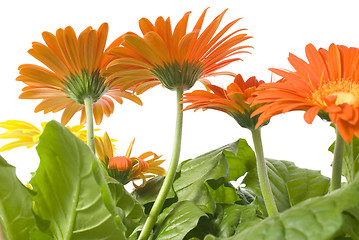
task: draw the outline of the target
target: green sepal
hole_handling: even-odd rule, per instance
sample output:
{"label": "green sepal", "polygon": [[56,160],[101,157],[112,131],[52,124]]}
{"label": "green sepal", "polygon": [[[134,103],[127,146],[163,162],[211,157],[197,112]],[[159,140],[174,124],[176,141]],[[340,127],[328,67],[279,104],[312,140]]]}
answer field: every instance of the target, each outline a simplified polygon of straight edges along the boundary
{"label": "green sepal", "polygon": [[[241,127],[246,128],[250,130],[254,130],[256,129],[255,127],[258,121],[258,119],[260,115],[256,115],[252,117],[251,116],[254,110],[248,110],[246,109],[245,108],[244,113],[237,112],[239,113],[231,112],[229,113],[237,122]],[[270,119],[261,124],[260,127],[266,126],[270,121]]]}
{"label": "green sepal", "polygon": [[190,63],[187,61],[183,62],[181,66],[177,61],[170,64],[166,63],[162,66],[156,66],[152,71],[153,75],[157,77],[163,85],[165,87],[168,89],[173,90],[179,89],[186,90],[190,89],[200,78],[203,71],[203,68],[201,64],[192,62]]}
{"label": "green sepal", "polygon": [[62,82],[64,86],[63,91],[70,98],[74,101],[79,104],[84,105],[84,98],[90,98],[94,104],[107,92],[108,86],[105,82],[105,78],[100,75],[99,69],[91,73],[84,69],[81,70],[81,76],[77,73],[73,73]]}

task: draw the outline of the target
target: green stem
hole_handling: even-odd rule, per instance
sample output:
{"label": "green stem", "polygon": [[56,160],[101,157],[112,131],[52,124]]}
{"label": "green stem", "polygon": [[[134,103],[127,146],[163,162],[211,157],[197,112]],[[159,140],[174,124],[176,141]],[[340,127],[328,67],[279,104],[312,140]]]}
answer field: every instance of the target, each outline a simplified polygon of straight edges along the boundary
{"label": "green stem", "polygon": [[260,128],[252,130],[251,131],[256,154],[257,166],[257,170],[259,182],[264,201],[267,209],[268,215],[270,216],[278,213],[277,207],[274,198],[271,188],[268,176],[267,169],[264,157],[262,142]]}
{"label": "green stem", "polygon": [[158,216],[161,211],[166,198],[174,180],[179,160],[181,144],[182,132],[183,118],[183,114],[182,110],[184,105],[178,103],[182,100],[181,99],[183,94],[183,89],[177,89],[177,111],[175,133],[174,142],[172,156],[168,171],[162,186],[154,204],[151,210],[139,237],[139,240],[147,240],[154,226]]}
{"label": "green stem", "polygon": [[332,172],[331,187],[331,191],[333,191],[340,188],[341,186],[342,166],[343,159],[344,153],[344,147],[345,143],[343,139],[338,130],[336,130],[336,137],[334,153],[334,157],[332,165]]}
{"label": "green stem", "polygon": [[0,239],[5,239],[5,237],[3,232],[1,222],[0,224]]}
{"label": "green stem", "polygon": [[85,108],[87,120],[87,143],[91,150],[95,153],[95,144],[94,133],[93,108],[93,103],[91,98],[85,98],[84,101]]}

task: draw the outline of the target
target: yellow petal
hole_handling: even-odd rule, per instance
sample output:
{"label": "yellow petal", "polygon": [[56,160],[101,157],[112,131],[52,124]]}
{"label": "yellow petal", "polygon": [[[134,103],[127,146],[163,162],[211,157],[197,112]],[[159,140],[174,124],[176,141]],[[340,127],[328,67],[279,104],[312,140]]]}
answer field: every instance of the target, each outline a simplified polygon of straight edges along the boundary
{"label": "yellow petal", "polygon": [[132,150],[135,140],[135,137],[131,142],[128,148],[125,156],[129,158],[130,158],[130,157]]}
{"label": "yellow petal", "polygon": [[0,127],[8,130],[23,129],[32,129],[40,131],[38,128],[31,124],[27,122],[19,120],[8,120],[4,122],[0,122]]}
{"label": "yellow petal", "polygon": [[108,134],[107,133],[106,131],[103,138],[104,153],[109,157],[107,158],[113,158],[113,150],[111,140]]}
{"label": "yellow petal", "polygon": [[25,147],[29,148],[33,146],[37,144],[32,141],[24,141],[20,140],[20,141],[11,142],[11,143],[5,145],[0,148],[0,152],[5,151],[7,151],[18,147],[27,146]]}

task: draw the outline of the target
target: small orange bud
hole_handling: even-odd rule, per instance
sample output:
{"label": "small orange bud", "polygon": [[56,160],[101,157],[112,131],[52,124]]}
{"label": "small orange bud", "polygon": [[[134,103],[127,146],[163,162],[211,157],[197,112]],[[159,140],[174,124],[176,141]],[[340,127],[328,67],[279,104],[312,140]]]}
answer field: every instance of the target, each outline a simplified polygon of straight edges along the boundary
{"label": "small orange bud", "polygon": [[116,169],[119,171],[128,171],[132,169],[132,161],[130,158],[123,156],[116,156],[118,157],[114,157],[109,160],[109,164],[108,168],[111,169]]}

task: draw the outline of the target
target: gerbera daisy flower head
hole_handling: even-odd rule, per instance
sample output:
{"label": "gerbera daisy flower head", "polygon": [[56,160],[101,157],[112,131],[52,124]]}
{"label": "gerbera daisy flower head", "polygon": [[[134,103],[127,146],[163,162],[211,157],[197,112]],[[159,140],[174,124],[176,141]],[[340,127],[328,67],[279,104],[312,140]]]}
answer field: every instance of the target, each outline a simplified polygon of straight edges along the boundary
{"label": "gerbera daisy flower head", "polygon": [[136,92],[139,94],[152,87],[162,83],[163,86],[171,90],[181,89],[185,90],[189,89],[194,85],[196,81],[201,81],[206,77],[224,74],[228,74],[228,72],[218,72],[219,69],[235,61],[241,59],[233,56],[247,51],[242,50],[250,46],[238,45],[249,38],[246,33],[242,33],[243,29],[236,30],[226,35],[228,31],[240,18],[236,19],[225,26],[217,32],[218,29],[226,10],[216,17],[205,29],[201,31],[203,23],[207,10],[206,8],[191,31],[187,32],[187,26],[190,12],[187,12],[172,30],[170,18],[158,17],[153,25],[147,18],[142,18],[139,22],[143,37],[133,33],[128,33],[123,36],[124,41],[121,46],[113,48],[110,52],[116,59],[110,63],[106,73],[113,84],[122,84],[123,89],[136,85]]}
{"label": "gerbera daisy flower head", "polygon": [[114,106],[113,99],[122,104],[122,98],[126,98],[131,100],[138,104],[142,104],[139,98],[129,91],[121,91],[119,86],[113,85],[111,80],[106,80],[102,73],[102,71],[113,58],[107,54],[111,48],[119,45],[122,41],[121,36],[117,39],[105,49],[108,31],[108,24],[104,23],[96,30],[88,27],[77,36],[71,26],[56,31],[56,36],[48,32],[42,34],[45,44],[34,42],[31,49],[27,52],[46,66],[44,67],[31,64],[24,64],[19,67],[20,75],[16,80],[21,81],[27,85],[20,96],[21,99],[42,99],[35,109],[35,112],[44,111],[44,113],[53,112],[57,112],[64,109],[61,121],[64,125],[71,119],[76,112],[82,111],[81,118],[81,123],[86,123],[86,114],[84,104],[85,98],[89,98],[93,104],[93,112],[96,123],[100,124],[104,115],[109,116],[114,112]]}
{"label": "gerbera daisy flower head", "polygon": [[[183,110],[195,109],[195,111],[201,109],[205,110],[210,109],[218,110],[227,113],[235,119],[240,126],[250,129],[254,129],[259,117],[257,116],[251,118],[252,111],[259,107],[251,104],[253,100],[252,94],[256,91],[259,86],[265,82],[261,80],[259,82],[254,76],[245,81],[239,73],[235,78],[233,83],[229,84],[226,89],[211,84],[207,85],[208,90],[196,90],[192,92],[184,94],[182,103],[192,103]],[[266,121],[262,126],[266,125],[270,121]]]}
{"label": "gerbera daisy flower head", "polygon": [[262,85],[263,90],[257,92],[254,103],[265,104],[255,111],[252,115],[261,114],[257,125],[259,125],[271,117],[278,114],[296,110],[305,110],[304,118],[307,123],[312,123],[316,115],[329,120],[336,125],[340,134],[346,142],[350,142],[354,135],[359,136],[359,49],[357,48],[340,45],[331,44],[327,50],[322,48],[317,50],[312,44],[308,44],[305,49],[308,63],[292,54],[289,55],[289,62],[294,67],[294,71],[278,69],[269,69],[274,73],[282,77],[281,81]]}
{"label": "gerbera daisy flower head", "polygon": [[[156,176],[166,176],[166,171],[160,166],[165,160],[160,158],[162,157],[150,151],[144,153],[137,157],[131,157],[132,150],[135,140],[134,138],[129,145],[125,155],[121,156],[114,156],[113,145],[107,133],[105,133],[104,138],[95,138],[96,144],[96,152],[99,158],[104,164],[110,176],[125,185],[131,181],[132,181],[135,188],[140,188],[145,186],[147,179]],[[134,182],[137,180],[142,180],[142,184],[138,185]]]}
{"label": "gerbera daisy flower head", "polygon": [[[0,128],[7,130],[0,134],[0,139],[17,139],[14,141],[6,144],[0,148],[0,152],[10,150],[15,148],[24,146],[28,148],[32,147],[38,144],[39,138],[43,131],[47,122],[41,123],[41,130],[32,124],[24,121],[16,120],[8,120],[4,122],[0,122]],[[86,143],[87,132],[83,125],[77,125],[70,127],[71,126],[66,126],[75,136],[79,138]],[[94,137],[101,139],[100,137],[96,136]],[[100,129],[95,129],[96,132]]]}

